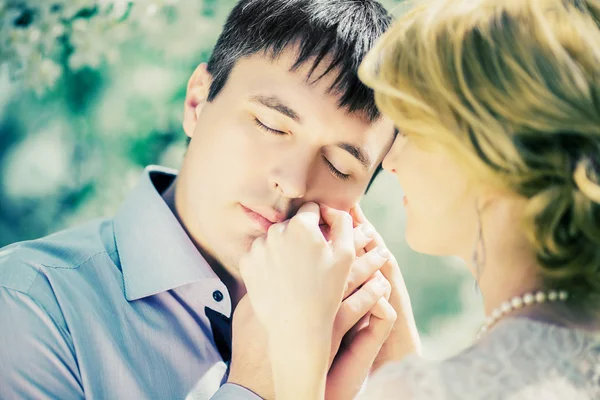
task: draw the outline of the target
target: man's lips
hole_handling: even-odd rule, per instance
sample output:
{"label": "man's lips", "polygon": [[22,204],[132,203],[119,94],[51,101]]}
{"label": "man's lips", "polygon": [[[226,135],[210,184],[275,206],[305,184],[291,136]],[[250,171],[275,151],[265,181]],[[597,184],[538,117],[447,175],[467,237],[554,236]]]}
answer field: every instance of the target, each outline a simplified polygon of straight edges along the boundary
{"label": "man's lips", "polygon": [[240,204],[245,213],[253,220],[259,224],[266,232],[272,224],[283,222],[285,219],[285,214],[271,208],[263,207],[251,206],[247,206]]}

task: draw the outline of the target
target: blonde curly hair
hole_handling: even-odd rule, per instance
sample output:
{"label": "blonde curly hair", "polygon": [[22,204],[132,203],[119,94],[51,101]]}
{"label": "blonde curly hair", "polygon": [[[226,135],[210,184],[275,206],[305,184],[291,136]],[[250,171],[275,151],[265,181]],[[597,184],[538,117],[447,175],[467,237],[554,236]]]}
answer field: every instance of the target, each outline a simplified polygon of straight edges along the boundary
{"label": "blonde curly hair", "polygon": [[434,141],[452,152],[475,178],[528,199],[524,229],[537,254],[542,276],[548,287],[565,288],[576,294],[600,296],[600,2],[596,0],[431,0],[416,5],[396,22],[368,55],[359,71],[361,79],[375,90],[377,104],[406,134]]}

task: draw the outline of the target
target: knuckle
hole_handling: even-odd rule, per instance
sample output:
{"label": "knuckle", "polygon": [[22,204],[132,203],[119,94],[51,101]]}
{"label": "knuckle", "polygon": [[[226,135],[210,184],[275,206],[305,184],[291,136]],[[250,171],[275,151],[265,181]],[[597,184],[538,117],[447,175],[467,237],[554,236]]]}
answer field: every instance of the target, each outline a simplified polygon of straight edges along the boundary
{"label": "knuckle", "polygon": [[387,278],[378,270],[373,275],[370,282],[372,282],[373,288],[373,290],[379,292],[381,287],[382,288],[384,293],[391,292],[392,287],[391,284]]}
{"label": "knuckle", "polygon": [[381,319],[390,323],[394,323],[397,318],[397,312],[386,299],[381,299],[377,302],[376,306]]}
{"label": "knuckle", "polygon": [[309,220],[303,215],[296,215],[291,219],[287,228],[293,231],[307,231],[309,228]]}
{"label": "knuckle", "polygon": [[398,317],[398,315],[395,309],[388,303],[384,309],[385,309],[385,315],[384,319],[392,323],[396,321]]}
{"label": "knuckle", "polygon": [[357,283],[358,278],[355,271],[351,270],[347,277],[345,286],[345,290],[350,290],[348,289],[356,287],[358,282]]}
{"label": "knuckle", "polygon": [[350,299],[344,302],[340,308],[341,316],[342,320],[360,314],[362,311],[361,303],[354,298],[350,298]]}
{"label": "knuckle", "polygon": [[263,247],[265,240],[265,238],[263,237],[259,237],[254,240],[251,246],[250,252],[249,254],[257,253]]}
{"label": "knuckle", "polygon": [[359,288],[354,296],[355,296],[356,300],[356,304],[362,309],[366,307],[369,309],[373,307],[381,296],[377,292],[372,285],[368,285],[366,284]]}
{"label": "knuckle", "polygon": [[343,264],[348,263],[353,263],[356,257],[356,252],[353,246],[343,245],[345,246],[340,246],[337,251],[337,261]]}
{"label": "knuckle", "polygon": [[384,277],[384,279],[381,283],[384,287],[386,293],[390,292],[392,288],[390,282],[386,279]]}
{"label": "knuckle", "polygon": [[362,314],[363,312],[363,307],[361,307],[361,303],[357,301],[353,302],[350,302],[347,307],[346,314],[349,317],[354,317]]}
{"label": "knuckle", "polygon": [[353,225],[354,220],[353,219],[351,215],[347,212],[346,211],[342,211],[341,214],[341,218],[347,223],[351,225]]}
{"label": "knuckle", "polygon": [[366,263],[369,265],[377,266],[381,266],[385,264],[386,260],[380,256],[376,253],[376,250],[372,250],[364,255],[360,258],[364,258]]}
{"label": "knuckle", "polygon": [[379,284],[382,285],[385,291],[391,291],[392,287],[390,282],[389,281],[381,272],[382,271],[377,271],[376,274],[378,280],[379,278]]}

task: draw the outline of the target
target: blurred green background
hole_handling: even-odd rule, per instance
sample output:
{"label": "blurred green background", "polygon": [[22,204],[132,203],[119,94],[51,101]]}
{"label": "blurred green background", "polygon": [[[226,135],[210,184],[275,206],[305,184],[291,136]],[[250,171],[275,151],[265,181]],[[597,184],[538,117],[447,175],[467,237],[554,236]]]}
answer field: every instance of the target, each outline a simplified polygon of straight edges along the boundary
{"label": "blurred green background", "polygon": [[[235,0],[167,0],[145,1],[42,0],[14,1],[0,0],[0,247],[13,242],[32,239],[92,218],[112,215],[144,167],[149,164],[159,164],[177,168],[185,151],[185,136],[180,126],[187,78],[200,62],[207,61],[222,25]],[[382,234],[401,265],[411,296],[419,329],[423,335],[425,354],[433,358],[444,357],[458,351],[471,341],[482,319],[482,312],[472,279],[460,261],[419,255],[407,248],[404,238],[404,219],[401,189],[393,177],[384,172],[378,179],[362,203],[367,215]],[[397,15],[403,8],[399,0],[381,1]]]}

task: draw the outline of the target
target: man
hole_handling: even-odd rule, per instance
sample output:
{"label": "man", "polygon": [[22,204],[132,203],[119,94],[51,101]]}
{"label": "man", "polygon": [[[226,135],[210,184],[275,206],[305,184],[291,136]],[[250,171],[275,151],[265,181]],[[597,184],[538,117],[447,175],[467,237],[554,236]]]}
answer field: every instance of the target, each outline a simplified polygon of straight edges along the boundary
{"label": "man", "polygon": [[70,399],[75,398],[183,398],[193,387],[196,398],[208,398],[218,390],[233,397],[240,388],[230,384],[221,389],[231,352],[230,314],[246,291],[238,274],[238,260],[270,225],[288,218],[306,201],[319,202],[341,210],[349,210],[365,191],[393,139],[393,124],[379,117],[371,92],[358,81],[356,70],[365,53],[391,22],[383,7],[371,0],[241,0],[232,11],[207,65],[200,65],[188,81],[183,127],[191,141],[179,173],[156,167],[149,167],[113,219],[98,221],[34,241],[14,244],[0,251],[0,398]]}

